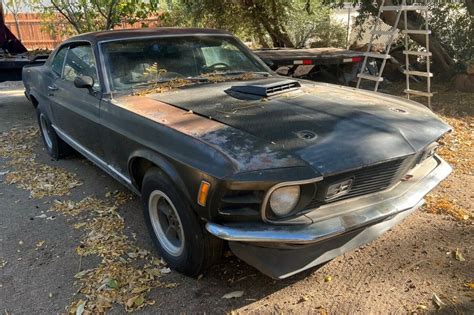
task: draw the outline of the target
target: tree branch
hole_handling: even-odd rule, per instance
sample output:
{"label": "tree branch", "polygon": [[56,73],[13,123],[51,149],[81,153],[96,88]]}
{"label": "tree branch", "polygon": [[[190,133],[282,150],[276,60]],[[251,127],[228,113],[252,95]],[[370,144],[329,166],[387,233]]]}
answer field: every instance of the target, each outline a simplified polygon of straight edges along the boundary
{"label": "tree branch", "polygon": [[51,3],[56,10],[71,24],[78,33],[81,33],[81,30],[77,22],[73,20],[73,19],[70,15],[69,17],[70,12],[64,12],[64,10],[68,11],[67,8],[63,10],[54,0],[51,0]]}

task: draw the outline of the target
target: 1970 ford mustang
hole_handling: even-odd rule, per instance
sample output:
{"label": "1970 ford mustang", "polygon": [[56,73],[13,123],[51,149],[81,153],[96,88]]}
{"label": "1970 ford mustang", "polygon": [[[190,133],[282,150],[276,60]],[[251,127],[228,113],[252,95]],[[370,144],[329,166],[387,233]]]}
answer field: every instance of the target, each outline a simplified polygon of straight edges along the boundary
{"label": "1970 ford mustang", "polygon": [[451,168],[435,153],[437,142],[451,128],[425,107],[415,102],[396,97],[334,85],[292,79],[276,75],[237,39],[227,32],[205,29],[158,28],[99,32],[80,35],[67,40],[56,49],[44,65],[24,68],[23,78],[27,96],[36,109],[44,145],[52,157],[61,158],[72,147],[141,197],[147,224],[158,251],[171,267],[190,276],[198,275],[220,258],[226,241],[235,255],[269,276],[280,279],[328,261],[341,254],[369,242],[400,222],[423,203],[423,197],[451,172]]}

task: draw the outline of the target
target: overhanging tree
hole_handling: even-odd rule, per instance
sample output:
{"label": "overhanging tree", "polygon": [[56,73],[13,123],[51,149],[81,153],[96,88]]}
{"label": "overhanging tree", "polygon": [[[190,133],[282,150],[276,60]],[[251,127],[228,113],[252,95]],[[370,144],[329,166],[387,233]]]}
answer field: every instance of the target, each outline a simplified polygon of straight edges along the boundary
{"label": "overhanging tree", "polygon": [[[111,29],[119,23],[123,21],[131,23],[143,20],[151,15],[157,14],[159,7],[159,0],[50,0],[50,5],[46,5],[40,0],[35,0],[36,9],[44,14],[46,26],[52,31],[57,29],[58,22],[64,22],[70,26],[65,29],[65,34],[81,33],[94,31]],[[63,21],[58,21],[58,17]]]}
{"label": "overhanging tree", "polygon": [[305,46],[309,38],[318,37],[322,40],[329,41],[334,44],[341,36],[327,36],[331,34],[340,33],[340,27],[331,23],[330,15],[331,11],[329,7],[322,4],[323,0],[203,0],[198,2],[190,0],[162,0],[161,3],[164,10],[164,20],[169,25],[222,28],[237,34],[244,38],[250,37],[254,39],[263,47],[300,47]]}

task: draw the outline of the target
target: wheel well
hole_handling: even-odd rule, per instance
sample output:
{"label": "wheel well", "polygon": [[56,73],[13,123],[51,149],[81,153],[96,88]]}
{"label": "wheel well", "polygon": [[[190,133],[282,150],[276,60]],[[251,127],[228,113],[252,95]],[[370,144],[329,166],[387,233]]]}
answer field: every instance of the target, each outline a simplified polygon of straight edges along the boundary
{"label": "wheel well", "polygon": [[152,167],[158,167],[157,165],[150,161],[144,158],[138,157],[132,160],[130,168],[131,175],[134,182],[137,186],[137,188],[141,191],[143,179],[147,171]]}
{"label": "wheel well", "polygon": [[30,100],[34,107],[35,108],[37,108],[38,104],[39,104],[37,100],[34,96],[30,95],[29,96]]}

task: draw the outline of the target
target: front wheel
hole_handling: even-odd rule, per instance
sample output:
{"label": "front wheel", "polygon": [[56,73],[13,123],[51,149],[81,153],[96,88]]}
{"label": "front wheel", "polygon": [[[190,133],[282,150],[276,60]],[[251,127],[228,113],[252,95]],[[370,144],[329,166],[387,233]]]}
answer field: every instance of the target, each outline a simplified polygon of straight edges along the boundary
{"label": "front wheel", "polygon": [[157,168],[151,168],[144,177],[142,188],[142,196],[145,218],[150,234],[159,254],[168,263],[170,267],[186,275],[195,277],[201,274],[221,257],[223,246],[223,241],[209,234],[183,195],[175,187],[166,175]]}

